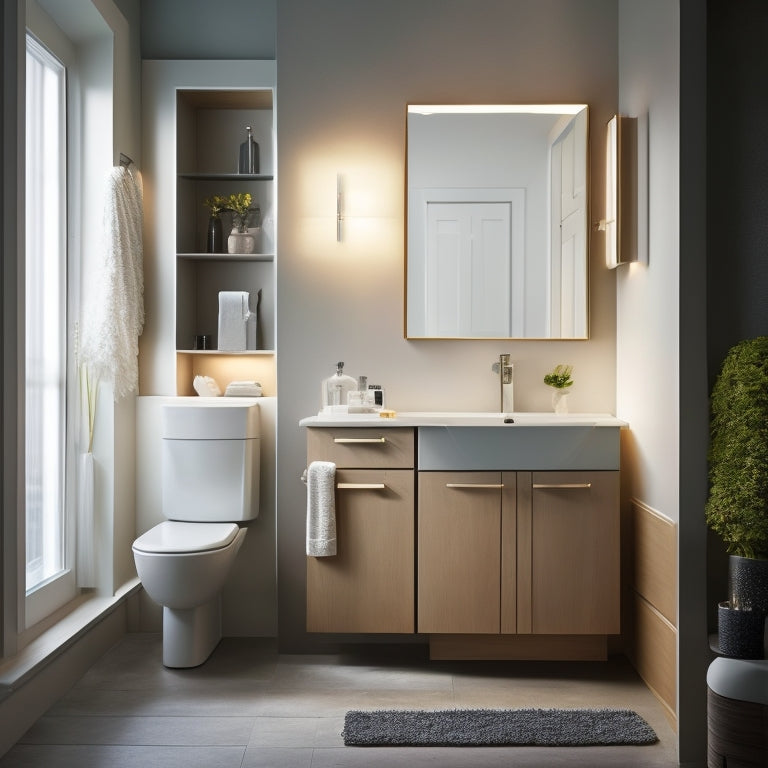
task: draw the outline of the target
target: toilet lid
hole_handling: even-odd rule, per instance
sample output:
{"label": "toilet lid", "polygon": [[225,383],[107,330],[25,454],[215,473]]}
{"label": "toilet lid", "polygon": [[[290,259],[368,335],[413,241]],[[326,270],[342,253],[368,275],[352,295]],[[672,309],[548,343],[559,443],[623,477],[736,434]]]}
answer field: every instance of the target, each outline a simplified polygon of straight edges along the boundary
{"label": "toilet lid", "polygon": [[185,553],[198,552],[218,549],[226,546],[233,541],[239,529],[235,523],[202,523],[171,521],[164,521],[140,536],[133,544],[133,548],[145,552],[168,553]]}

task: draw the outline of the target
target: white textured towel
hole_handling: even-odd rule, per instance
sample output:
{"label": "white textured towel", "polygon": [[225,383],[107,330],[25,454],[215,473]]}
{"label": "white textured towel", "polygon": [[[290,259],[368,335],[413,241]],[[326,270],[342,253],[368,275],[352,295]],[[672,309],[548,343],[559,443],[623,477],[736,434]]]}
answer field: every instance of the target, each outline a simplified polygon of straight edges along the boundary
{"label": "white textured towel", "polygon": [[141,176],[124,166],[112,168],[106,180],[103,219],[104,250],[102,260],[94,274],[94,282],[89,287],[84,306],[78,352],[79,362],[87,366],[93,378],[112,382],[115,401],[138,388],[138,338],[142,333],[144,321],[143,286],[143,243],[142,238],[143,218]]}
{"label": "white textured towel", "polygon": [[237,291],[221,291],[219,295],[218,334],[218,349],[225,351],[246,351],[246,324],[249,313],[249,292]]}
{"label": "white textured towel", "polygon": [[306,555],[316,557],[333,556],[337,553],[335,507],[335,478],[336,466],[333,462],[315,461],[309,465],[307,473],[307,484],[308,488],[307,499],[306,544]]}

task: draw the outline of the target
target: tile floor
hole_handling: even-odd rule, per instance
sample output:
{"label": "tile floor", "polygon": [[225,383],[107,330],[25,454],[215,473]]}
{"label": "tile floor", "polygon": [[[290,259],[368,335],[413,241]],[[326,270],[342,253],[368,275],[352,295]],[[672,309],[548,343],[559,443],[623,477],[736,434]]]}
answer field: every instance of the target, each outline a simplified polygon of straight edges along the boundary
{"label": "tile floor", "polygon": [[[428,662],[423,647],[357,648],[345,655],[278,655],[271,640],[225,638],[205,665],[191,670],[171,670],[161,667],[161,637],[153,634],[130,634],[96,663],[75,687],[43,716],[0,761],[0,768],[341,768],[385,766],[459,768],[570,766],[667,768],[677,765],[674,735],[658,703],[622,657],[604,663],[456,662]],[[625,707],[634,709],[649,722],[659,736],[658,744],[643,747],[371,748],[345,747],[340,734],[347,709],[404,708],[540,707]]]}

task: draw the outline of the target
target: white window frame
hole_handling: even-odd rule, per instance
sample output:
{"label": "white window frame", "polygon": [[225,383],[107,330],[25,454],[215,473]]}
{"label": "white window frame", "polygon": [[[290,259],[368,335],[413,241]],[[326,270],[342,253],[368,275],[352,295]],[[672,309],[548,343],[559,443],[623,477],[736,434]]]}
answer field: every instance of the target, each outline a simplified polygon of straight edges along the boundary
{"label": "white window frame", "polygon": [[[74,197],[78,192],[77,176],[73,171],[79,157],[77,111],[71,107],[76,88],[76,59],[73,47],[64,34],[43,14],[39,12],[34,2],[28,2],[27,31],[66,68],[66,97],[67,128],[64,149],[66,170],[65,177],[67,203],[64,213],[66,228],[63,243],[66,254],[66,320],[62,332],[67,344],[66,378],[65,457],[64,480],[63,569],[31,590],[26,590],[25,566],[20,569],[23,579],[20,585],[20,628],[29,629],[74,598],[78,593],[75,576],[75,471],[76,461],[75,442],[78,387],[71,343],[73,338],[70,317],[77,315],[73,310],[77,305],[79,277],[79,255],[73,248],[77,226],[73,219],[73,211],[78,210]],[[26,532],[26,510],[18,526],[23,537]],[[26,564],[26,545],[19,548]]]}

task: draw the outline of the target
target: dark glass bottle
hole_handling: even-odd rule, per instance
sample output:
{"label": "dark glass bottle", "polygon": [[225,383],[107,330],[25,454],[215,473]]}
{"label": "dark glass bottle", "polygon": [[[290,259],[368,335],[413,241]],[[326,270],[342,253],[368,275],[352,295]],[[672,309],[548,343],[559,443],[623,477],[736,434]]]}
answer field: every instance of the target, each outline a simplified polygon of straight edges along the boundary
{"label": "dark glass bottle", "polygon": [[252,130],[251,126],[246,126],[247,136],[246,140],[240,145],[239,164],[239,172],[245,174],[257,174],[260,172],[259,167],[259,146],[252,136]]}
{"label": "dark glass bottle", "polygon": [[208,224],[206,248],[206,253],[224,253],[223,227],[221,218],[217,215],[211,215]]}

